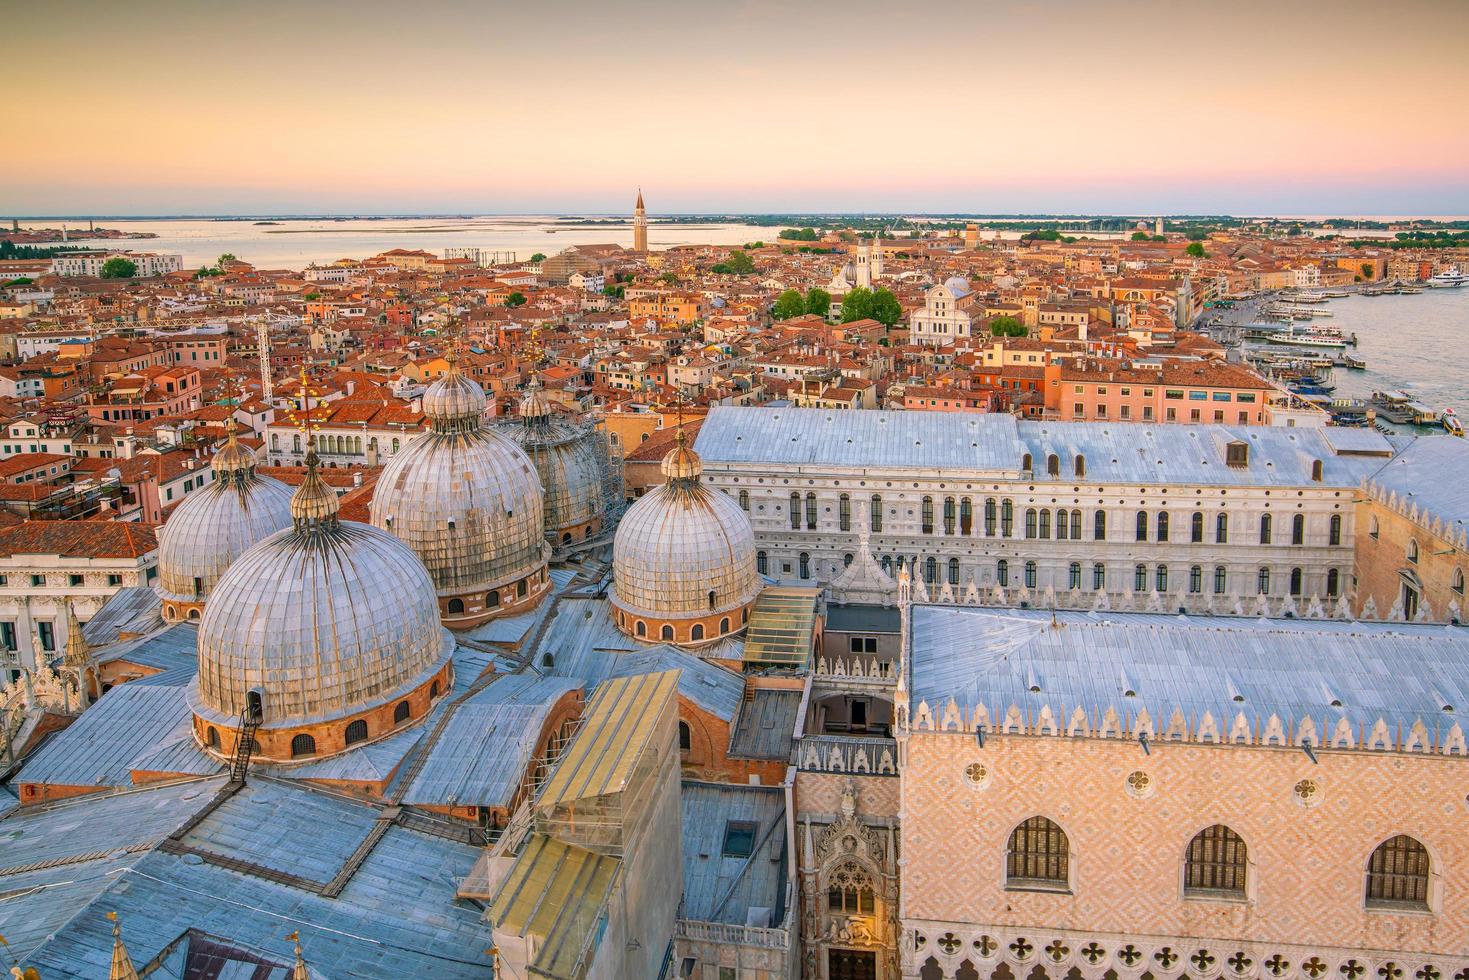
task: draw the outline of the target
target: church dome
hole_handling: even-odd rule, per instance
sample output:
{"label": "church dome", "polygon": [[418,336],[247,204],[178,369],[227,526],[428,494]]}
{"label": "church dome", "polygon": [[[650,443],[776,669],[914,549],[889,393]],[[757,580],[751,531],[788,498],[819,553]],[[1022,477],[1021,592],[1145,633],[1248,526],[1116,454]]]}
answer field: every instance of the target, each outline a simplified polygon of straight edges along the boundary
{"label": "church dome", "polygon": [[[420,562],[398,538],[365,524],[338,520],[335,493],[320,480],[314,451],[309,453],[307,478],[291,498],[292,525],[246,550],[219,580],[201,621],[198,639],[198,675],[190,697],[200,741],[226,755],[234,746],[221,746],[220,729],[231,738],[253,691],[258,693],[261,710],[257,752],[265,758],[282,759],[313,755],[392,731],[404,721],[425,716],[430,702],[448,691],[451,680],[452,635],[440,625],[434,586]],[[342,723],[362,721],[360,739]]]}
{"label": "church dome", "polygon": [[451,356],[450,371],[428,388],[422,402],[431,430],[414,438],[388,462],[378,481],[371,507],[371,524],[392,533],[414,550],[426,567],[436,588],[445,624],[468,628],[501,613],[517,611],[537,602],[549,587],[540,481],[531,460],[515,442],[483,425],[484,395],[478,384],[460,374]]}
{"label": "church dome", "polygon": [[521,401],[519,423],[505,425],[500,431],[517,442],[531,460],[539,478],[542,494],[545,537],[554,545],[563,545],[591,538],[600,530],[606,517],[606,479],[610,465],[602,435],[589,425],[576,423],[559,417],[550,406],[538,382],[533,381]]}
{"label": "church dome", "polygon": [[157,592],[162,600],[166,619],[198,619],[202,606],[232,563],[248,548],[291,523],[290,506],[291,490],[282,482],[256,474],[254,453],[237,441],[234,420],[229,420],[227,440],[211,460],[213,482],[188,496],[173,511],[160,533]]}
{"label": "church dome", "polygon": [[664,457],[663,469],[668,481],[635,502],[621,518],[613,544],[614,604],[618,626],[635,637],[695,644],[743,629],[748,610],[762,587],[757,572],[753,532],[747,516],[729,496],[699,483],[702,462],[680,433],[677,446]]}
{"label": "church dome", "polygon": [[966,296],[972,290],[968,280],[960,276],[952,276],[945,280],[943,285],[953,293],[956,298]]}

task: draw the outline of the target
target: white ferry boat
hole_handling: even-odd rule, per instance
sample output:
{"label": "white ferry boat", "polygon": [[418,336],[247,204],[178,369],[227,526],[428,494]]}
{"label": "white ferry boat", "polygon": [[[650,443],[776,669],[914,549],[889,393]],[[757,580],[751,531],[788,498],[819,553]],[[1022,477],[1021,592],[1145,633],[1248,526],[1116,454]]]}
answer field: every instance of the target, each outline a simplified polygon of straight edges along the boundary
{"label": "white ferry boat", "polygon": [[1351,341],[1335,328],[1324,326],[1309,326],[1297,329],[1293,325],[1285,330],[1273,333],[1266,338],[1268,343],[1285,345],[1334,349],[1345,349]]}
{"label": "white ferry boat", "polygon": [[1452,266],[1447,270],[1437,274],[1428,279],[1426,284],[1432,288],[1446,288],[1461,287],[1469,283],[1469,276],[1460,271],[1459,266]]}

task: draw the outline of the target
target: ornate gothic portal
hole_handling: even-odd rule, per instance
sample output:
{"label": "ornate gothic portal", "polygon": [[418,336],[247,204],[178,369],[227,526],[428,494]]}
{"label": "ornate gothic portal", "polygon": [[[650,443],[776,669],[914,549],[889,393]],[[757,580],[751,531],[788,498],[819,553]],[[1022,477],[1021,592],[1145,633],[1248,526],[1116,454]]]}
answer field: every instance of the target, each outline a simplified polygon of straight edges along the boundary
{"label": "ornate gothic portal", "polygon": [[804,980],[895,980],[899,977],[898,944],[898,882],[895,828],[865,824],[858,810],[856,779],[848,779],[842,790],[840,808],[836,821],[822,828],[805,819],[801,879],[803,975]]}

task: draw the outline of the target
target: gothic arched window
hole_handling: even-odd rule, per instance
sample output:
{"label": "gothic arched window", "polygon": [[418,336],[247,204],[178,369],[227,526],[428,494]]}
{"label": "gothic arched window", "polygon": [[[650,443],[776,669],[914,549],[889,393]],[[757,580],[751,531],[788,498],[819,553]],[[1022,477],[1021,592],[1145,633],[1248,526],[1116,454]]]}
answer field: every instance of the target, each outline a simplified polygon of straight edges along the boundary
{"label": "gothic arched window", "polygon": [[1014,829],[1009,839],[1006,857],[1006,887],[1065,888],[1069,881],[1069,850],[1067,837],[1060,827],[1043,816],[1034,816],[1025,820]]}
{"label": "gothic arched window", "polygon": [[1191,840],[1186,853],[1184,891],[1187,897],[1245,897],[1247,862],[1247,848],[1241,837],[1227,826],[1216,824],[1200,832]]}

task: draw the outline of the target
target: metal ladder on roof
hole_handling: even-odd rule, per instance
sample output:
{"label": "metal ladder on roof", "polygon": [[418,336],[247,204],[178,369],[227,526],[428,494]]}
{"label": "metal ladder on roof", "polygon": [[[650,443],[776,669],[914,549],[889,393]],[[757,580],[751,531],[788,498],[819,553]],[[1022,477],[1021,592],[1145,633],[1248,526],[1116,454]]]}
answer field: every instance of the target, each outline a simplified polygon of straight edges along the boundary
{"label": "metal ladder on roof", "polygon": [[248,703],[241,713],[230,774],[230,783],[239,786],[244,784],[249,765],[255,746],[255,735],[260,723],[259,713],[252,713]]}

